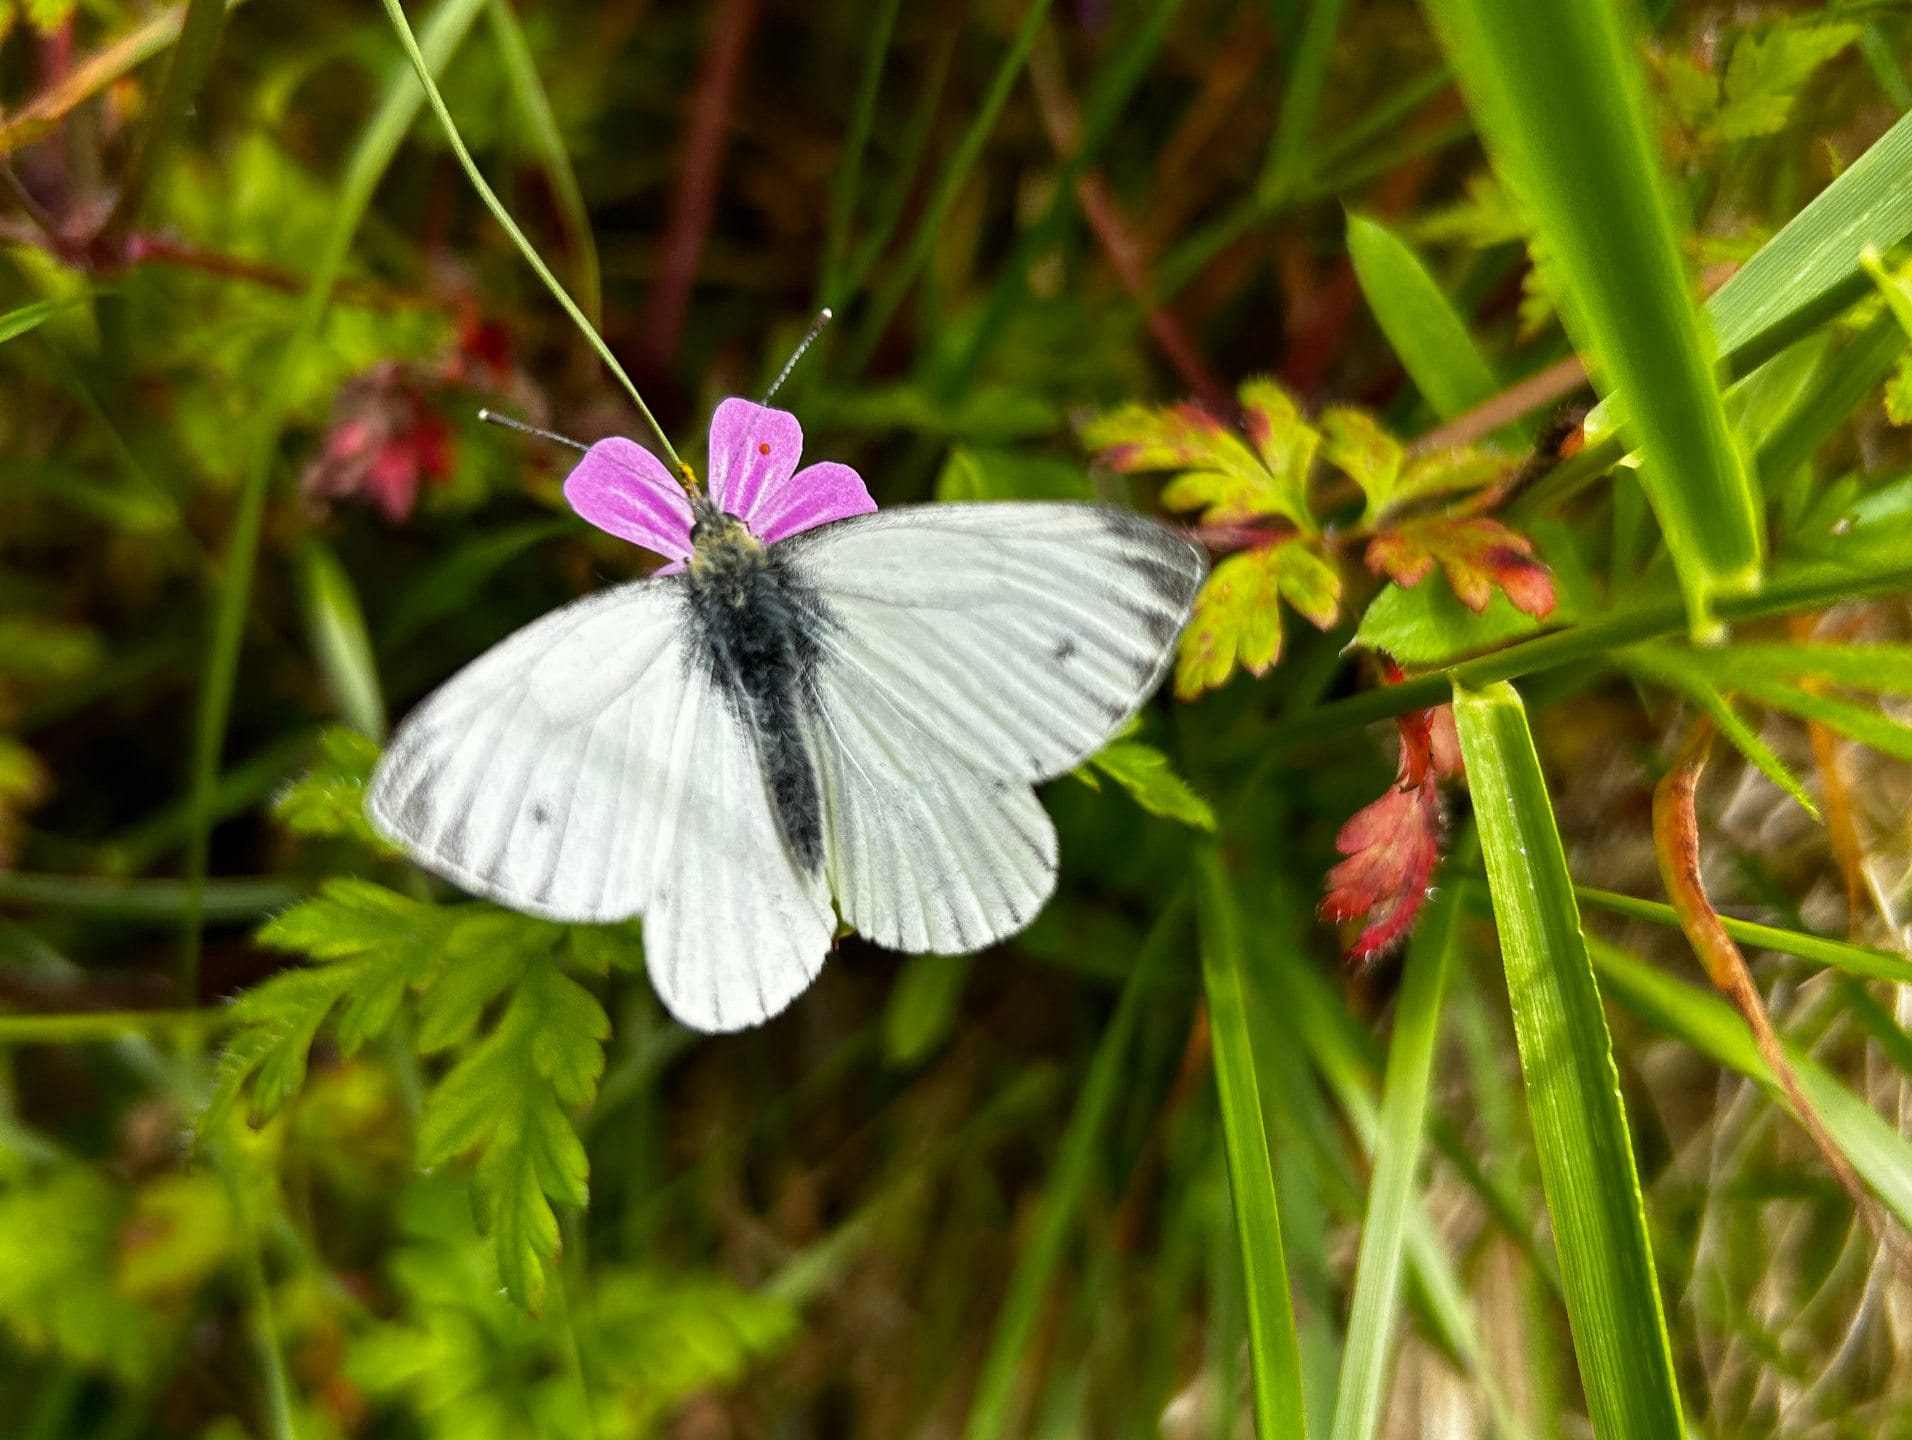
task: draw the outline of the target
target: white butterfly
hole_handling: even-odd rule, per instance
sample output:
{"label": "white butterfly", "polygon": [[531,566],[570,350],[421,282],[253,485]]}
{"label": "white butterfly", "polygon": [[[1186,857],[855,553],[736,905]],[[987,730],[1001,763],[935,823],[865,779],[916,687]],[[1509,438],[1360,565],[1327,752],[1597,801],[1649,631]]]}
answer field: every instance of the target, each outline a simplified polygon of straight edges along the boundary
{"label": "white butterfly", "polygon": [[875,512],[861,481],[849,467],[822,463],[797,473],[802,431],[789,413],[730,399],[712,417],[710,496],[691,499],[657,459],[628,439],[598,442],[566,483],[567,498],[589,521],[679,561],[665,573],[579,599],[520,630],[451,678],[400,726],[372,780],[366,809],[375,826],[432,872],[512,909],[567,922],[613,922],[641,915],[648,970],[663,1004],[687,1026],[714,1033],[752,1026],[780,1012],[817,978],[841,917],[870,940],[905,951],[975,952],[1023,929],[1054,891],[1056,832],[1031,787],[1075,767],[1120,728],[1159,684],[1204,572],[1203,552],[1167,527],[1126,510],[1062,503],[947,504]]}

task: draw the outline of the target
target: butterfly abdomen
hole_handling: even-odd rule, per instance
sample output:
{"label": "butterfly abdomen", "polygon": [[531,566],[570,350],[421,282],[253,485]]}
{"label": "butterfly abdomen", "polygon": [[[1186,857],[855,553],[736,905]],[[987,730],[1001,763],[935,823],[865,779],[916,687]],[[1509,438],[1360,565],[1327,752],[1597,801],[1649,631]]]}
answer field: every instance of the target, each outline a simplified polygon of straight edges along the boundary
{"label": "butterfly abdomen", "polygon": [[816,767],[805,742],[804,708],[814,690],[809,678],[816,662],[822,621],[820,601],[767,550],[753,542],[731,543],[723,538],[701,547],[688,572],[689,612],[697,634],[694,644],[709,666],[713,683],[730,711],[753,739],[781,830],[795,860],[809,874],[819,874],[824,862],[822,805]]}

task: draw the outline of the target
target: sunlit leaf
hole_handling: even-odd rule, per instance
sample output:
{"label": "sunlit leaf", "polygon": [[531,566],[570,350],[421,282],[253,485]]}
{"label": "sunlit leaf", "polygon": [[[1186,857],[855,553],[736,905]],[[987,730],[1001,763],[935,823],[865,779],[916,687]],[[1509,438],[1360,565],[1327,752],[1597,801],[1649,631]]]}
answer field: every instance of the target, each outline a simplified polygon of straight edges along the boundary
{"label": "sunlit leaf", "polygon": [[1277,662],[1281,648],[1280,602],[1284,600],[1322,629],[1330,627],[1339,614],[1341,578],[1305,541],[1291,540],[1229,556],[1214,567],[1198,596],[1192,619],[1180,638],[1175,683],[1176,695],[1189,700],[1226,682],[1238,666],[1259,677]]}
{"label": "sunlit leaf", "polygon": [[1475,614],[1483,612],[1495,591],[1504,594],[1516,609],[1544,620],[1555,608],[1553,578],[1545,565],[1534,557],[1532,542],[1498,521],[1485,516],[1435,517],[1409,519],[1378,534],[1367,547],[1366,562],[1370,570],[1405,586],[1417,586],[1439,566],[1457,598]]}

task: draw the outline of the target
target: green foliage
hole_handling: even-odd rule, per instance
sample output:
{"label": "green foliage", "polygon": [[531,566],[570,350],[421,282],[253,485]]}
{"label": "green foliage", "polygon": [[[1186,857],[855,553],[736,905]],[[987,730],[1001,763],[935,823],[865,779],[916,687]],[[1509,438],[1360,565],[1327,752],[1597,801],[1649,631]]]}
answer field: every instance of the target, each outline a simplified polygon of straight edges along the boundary
{"label": "green foliage", "polygon": [[1547,1197],[1574,1343],[1596,1433],[1607,1436],[1673,1440],[1685,1433],[1642,1197],[1612,1049],[1552,808],[1520,697],[1505,685],[1481,692],[1456,689],[1455,717],[1470,784],[1477,797],[1498,797],[1476,808],[1482,852],[1488,876],[1541,1177]]}
{"label": "green foliage", "polygon": [[116,1280],[117,1234],[126,1217],[125,1198],[98,1173],[80,1164],[66,1164],[10,1180],[0,1191],[0,1316],[14,1336],[31,1350],[56,1353],[84,1367],[104,1369],[134,1380],[146,1374],[156,1360],[162,1333],[156,1317],[124,1296]]}
{"label": "green foliage", "polygon": [[[1242,386],[1240,435],[1191,405],[1156,409],[1132,406],[1095,419],[1082,432],[1103,463],[1120,471],[1177,470],[1160,497],[1170,509],[1202,511],[1201,521],[1244,549],[1217,562],[1197,598],[1194,616],[1179,641],[1175,691],[1185,701],[1226,683],[1238,668],[1261,677],[1281,658],[1283,601],[1324,631],[1340,619],[1345,586],[1338,547],[1323,532],[1314,489],[1317,457],[1353,481],[1366,500],[1359,522],[1338,539],[1368,538],[1367,567],[1412,588],[1440,567],[1469,609],[1480,611],[1493,591],[1503,592],[1528,613],[1545,616],[1554,606],[1551,580],[1526,539],[1467,509],[1493,503],[1494,485],[1510,472],[1510,458],[1465,446],[1413,455],[1370,414],[1337,406],[1310,423],[1290,396],[1272,381],[1256,380]],[[1422,507],[1467,497],[1447,514],[1419,515]]]}
{"label": "green foliage", "polygon": [[1093,788],[1098,788],[1097,773],[1112,779],[1147,812],[1207,832],[1217,828],[1213,810],[1173,768],[1168,757],[1157,748],[1133,737],[1134,725],[1094,755],[1074,773]]}
{"label": "green foliage", "polygon": [[1450,418],[1488,399],[1498,387],[1492,371],[1476,346],[1463,319],[1406,242],[1378,222],[1351,212],[1346,223],[1350,256],[1371,311],[1417,387],[1440,418]]}
{"label": "green foliage", "polygon": [[[1384,1427],[1511,1435],[1667,1433],[1669,1369],[1695,1435],[1898,1433],[1912,1410],[1889,1328],[1912,1294],[1774,1109],[1785,1101],[1639,869],[1653,777],[1695,713],[1721,730],[1697,843],[1810,1097],[1890,1217],[1912,1219],[1912,1167],[1890,1110],[1912,1067],[1891,987],[1904,984],[1912,497],[1902,423],[1912,412],[1908,20],[1898,7],[1653,6],[1650,32],[1615,31],[1623,6],[1439,0],[1488,23],[1446,49],[1411,3],[1115,6],[1087,29],[1054,5],[969,7],[931,25],[899,5],[648,10],[426,0],[356,10],[245,5],[216,51],[197,48],[223,5],[0,2],[11,45],[0,148],[15,176],[0,277],[0,1431],[43,1437],[607,1440],[720,1430],[845,1436],[1294,1432],[1367,1440]],[[481,403],[589,441],[633,426],[609,353],[634,367],[670,438],[693,454],[715,399],[760,394],[820,302],[841,316],[780,393],[816,458],[855,464],[880,504],[1081,499],[1181,517],[1213,559],[1169,695],[1044,797],[1063,856],[1054,894],[1027,930],[980,956],[887,956],[845,928],[813,992],[763,1031],[707,1040],[674,1026],[652,999],[637,925],[562,927],[459,901],[379,841],[361,808],[385,721],[527,619],[641,567],[563,507],[564,450],[476,423]],[[1699,436],[1721,385],[1728,437],[1756,475],[1766,588],[1718,598],[1719,644],[1683,642],[1694,545],[1737,533],[1703,445],[1661,464],[1668,433]],[[370,436],[367,460],[424,481],[408,511],[335,458]],[[613,327],[603,351],[537,285],[555,276]],[[1620,403],[1554,421],[1578,359]],[[1455,679],[1473,710],[1468,794],[1449,754]],[[1489,928],[1468,835],[1480,828],[1500,933]],[[1516,736],[1497,682],[1513,676],[1532,725]],[[1683,317],[1712,290],[1695,367]],[[399,36],[415,22],[429,100]]]}
{"label": "green foliage", "polygon": [[1858,24],[1816,22],[1801,16],[1742,32],[1733,40],[1723,74],[1717,74],[1685,56],[1669,56],[1665,62],[1668,99],[1679,122],[1692,133],[1692,143],[1701,148],[1775,134],[1786,128],[1804,88],[1815,73],[1857,39],[1862,30]]}
{"label": "green foliage", "polygon": [[493,1243],[498,1273],[509,1295],[534,1311],[544,1299],[545,1265],[559,1253],[559,1229],[553,1205],[584,1206],[589,1165],[569,1115],[594,1099],[610,1024],[598,1000],[559,967],[560,955],[600,966],[608,959],[604,937],[473,905],[446,907],[418,902],[366,881],[337,879],[260,930],[260,943],[314,962],[253,987],[230,1008],[233,1031],[206,1126],[216,1126],[243,1094],[258,1115],[270,1115],[302,1089],[309,1050],[328,1018],[342,1053],[351,1055],[392,1029],[408,992],[420,996],[416,1045],[427,1055],[456,1050],[460,1057],[433,1086],[419,1122],[418,1163],[430,1169],[462,1156],[477,1154],[475,1202],[481,1226]]}
{"label": "green foliage", "polygon": [[560,1325],[541,1324],[498,1295],[488,1247],[474,1231],[464,1197],[442,1181],[426,1179],[409,1187],[396,1207],[403,1238],[386,1266],[398,1300],[397,1313],[353,1341],[348,1372],[379,1407],[408,1409],[421,1419],[429,1436],[454,1440],[516,1440],[525,1435],[649,1434],[687,1396],[735,1379],[749,1364],[788,1345],[797,1328],[789,1306],[721,1282],[617,1266],[603,1267],[588,1292],[568,1299]]}
{"label": "green foliage", "polygon": [[365,818],[363,808],[364,791],[380,753],[379,745],[358,730],[333,726],[322,732],[318,742],[318,754],[311,768],[273,801],[273,814],[280,823],[295,833],[314,837],[349,840],[373,851],[390,849]]}
{"label": "green foliage", "polygon": [[1241,434],[1192,404],[1162,409],[1133,405],[1099,417],[1083,428],[1083,441],[1111,468],[1125,472],[1169,470],[1179,472],[1163,493],[1163,502],[1172,509],[1201,511],[1205,524],[1244,522],[1271,516],[1284,517],[1305,532],[1315,526],[1307,495],[1309,473],[1320,436],[1303,419],[1293,401],[1273,383],[1251,381],[1241,389]]}

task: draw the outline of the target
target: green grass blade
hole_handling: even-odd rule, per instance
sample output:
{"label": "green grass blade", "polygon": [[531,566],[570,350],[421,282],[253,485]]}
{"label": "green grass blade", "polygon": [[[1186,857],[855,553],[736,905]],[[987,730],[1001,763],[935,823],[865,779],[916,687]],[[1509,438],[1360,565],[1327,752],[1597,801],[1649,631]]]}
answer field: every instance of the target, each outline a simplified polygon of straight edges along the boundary
{"label": "green grass blade", "polygon": [[346,571],[330,548],[315,538],[307,541],[301,563],[302,592],[308,629],[319,667],[343,719],[369,738],[381,742],[386,734],[387,717],[373,649],[357,593]]}
{"label": "green grass blade", "polygon": [[[182,1003],[190,1004],[197,993],[201,921],[217,776],[237,677],[240,645],[249,606],[271,473],[276,465],[293,370],[316,342],[353,239],[373,195],[418,112],[421,96],[403,71],[387,83],[381,105],[355,147],[333,205],[333,222],[310,274],[295,321],[281,351],[277,371],[263,392],[260,414],[232,528],[195,722],[190,788],[194,825],[188,852],[180,985]],[[431,70],[441,69],[468,31],[485,0],[445,0],[427,21],[418,45],[418,62]]]}
{"label": "green grass blade", "polygon": [[1751,593],[1760,585],[1763,544],[1757,491],[1726,420],[1716,373],[1716,354],[1694,306],[1652,137],[1634,40],[1612,0],[1429,0],[1426,4],[1465,92],[1491,158],[1529,208],[1553,275],[1564,288],[1563,310],[1585,357],[1605,388],[1621,393],[1626,427],[1647,458],[1644,480],[1682,582],[1691,626],[1699,634],[1716,631],[1718,598]]}
{"label": "green grass blade", "polygon": [[890,52],[890,41],[901,0],[882,0],[870,24],[866,51],[851,118],[840,161],[833,174],[818,282],[818,293],[827,303],[838,303],[861,184],[863,166],[871,136],[884,67]]}
{"label": "green grass blade", "polygon": [[1899,723],[1874,705],[1858,703],[1810,691],[1799,685],[1750,678],[1737,687],[1750,700],[1812,720],[1895,758],[1912,760],[1912,728]]}
{"label": "green grass blade", "polygon": [[1683,657],[1666,647],[1642,646],[1625,653],[1620,663],[1642,677],[1686,696],[1713,719],[1721,734],[1748,760],[1815,819],[1819,819],[1819,812],[1801,782],[1739,714],[1719,687],[1706,675],[1683,664]]}
{"label": "green grass blade", "polygon": [[80,303],[87,298],[86,293],[32,302],[0,315],[0,344],[32,331],[56,314]]}
{"label": "green grass blade", "polygon": [[[1757,1081],[1783,1106],[1785,1097],[1767,1069],[1741,1016],[1713,991],[1677,979],[1617,947],[1595,939],[1589,947],[1606,993],[1619,1005],[1720,1064]],[[1860,1099],[1801,1051],[1788,1046],[1788,1054],[1803,1093],[1818,1112],[1826,1128],[1858,1172],[1903,1225],[1912,1230],[1912,1145]]]}
{"label": "green grass blade", "polygon": [[1387,1365],[1394,1351],[1393,1337],[1405,1243],[1427,1111],[1428,1092],[1441,1013],[1443,993],[1459,908],[1457,890],[1443,890],[1418,926],[1406,960],[1386,1072],[1367,1213],[1361,1239],[1332,1431],[1333,1440],[1373,1440],[1387,1389]]}
{"label": "green grass blade", "polygon": [[1255,195],[1259,203],[1273,206],[1302,187],[1316,147],[1312,145],[1317,109],[1326,84],[1346,0],[1315,0],[1305,8],[1306,16],[1288,66],[1276,126]]}
{"label": "green grass blade", "polygon": [[1521,701],[1508,685],[1479,692],[1456,688],[1454,708],[1499,934],[1528,1105],[1555,1240],[1575,1351],[1595,1433],[1602,1440],[1681,1440],[1684,1431],[1638,1177],[1608,1032],[1550,803]]}
{"label": "green grass blade", "polygon": [[1683,666],[1695,660],[1727,684],[1813,678],[1872,693],[1912,697],[1912,645],[1885,643],[1876,644],[1747,642],[1716,652],[1680,653],[1676,663]]}
{"label": "green grass blade", "polygon": [[1834,314],[1864,294],[1868,284],[1859,260],[1867,247],[1886,252],[1912,232],[1912,190],[1905,178],[1912,170],[1912,115],[1898,121],[1776,234],[1711,297],[1707,308],[1720,349],[1729,353],[1759,343],[1765,334],[1802,312]]}
{"label": "green grass blade", "polygon": [[1249,1026],[1244,950],[1236,904],[1218,850],[1205,846],[1198,859],[1202,968],[1229,1177],[1245,1284],[1257,1432],[1264,1439],[1305,1436],[1306,1428],[1298,1336],[1290,1296],[1273,1169]]}
{"label": "green grass blade", "polygon": [[866,368],[890,322],[917,277],[927,265],[949,213],[975,165],[1026,62],[1049,11],[1052,0],[1029,0],[1020,28],[943,172],[906,251],[878,290],[861,325],[848,362],[849,373],[860,375]]}
{"label": "green grass blade", "polygon": [[[1723,916],[1721,921],[1730,936],[1747,946],[1782,953],[1849,974],[1892,981],[1901,984],[1912,984],[1912,961],[1886,951],[1820,936]],[[1669,904],[1576,885],[1575,896],[1587,906],[1679,929],[1678,915]]]}
{"label": "green grass blade", "polygon": [[1374,317],[1417,389],[1440,418],[1448,420],[1493,396],[1500,386],[1457,311],[1408,244],[1378,222],[1351,212],[1347,218],[1347,243],[1356,275]]}
{"label": "green grass blade", "polygon": [[1795,469],[1806,462],[1818,448],[1889,375],[1908,341],[1904,330],[1890,313],[1884,313],[1825,360],[1808,388],[1761,443],[1754,455],[1755,468],[1768,495],[1776,495]]}
{"label": "green grass blade", "polygon": [[963,1435],[965,1440],[987,1440],[1005,1433],[1010,1421],[1010,1404],[1018,1368],[1026,1361],[1044,1302],[1057,1272],[1068,1236],[1090,1187],[1098,1152],[1127,1077],[1123,1068],[1146,997],[1181,937],[1187,916],[1187,900],[1179,895],[1164,908],[1135,961],[1117,1008],[1100,1041],[1058,1149],[1056,1161],[1045,1188],[1028,1247],[1010,1279],[990,1347],[982,1366]]}
{"label": "green grass blade", "polygon": [[630,397],[672,471],[683,478],[691,475],[636,387],[597,330],[547,266],[478,169],[440,93],[433,74],[398,0],[381,0],[428,102],[471,186],[531,268]]}
{"label": "green grass blade", "polygon": [[522,114],[531,142],[551,186],[574,253],[579,307],[594,327],[601,323],[602,303],[601,268],[587,205],[547,91],[537,71],[535,61],[510,0],[491,0],[487,14],[514,100]]}

